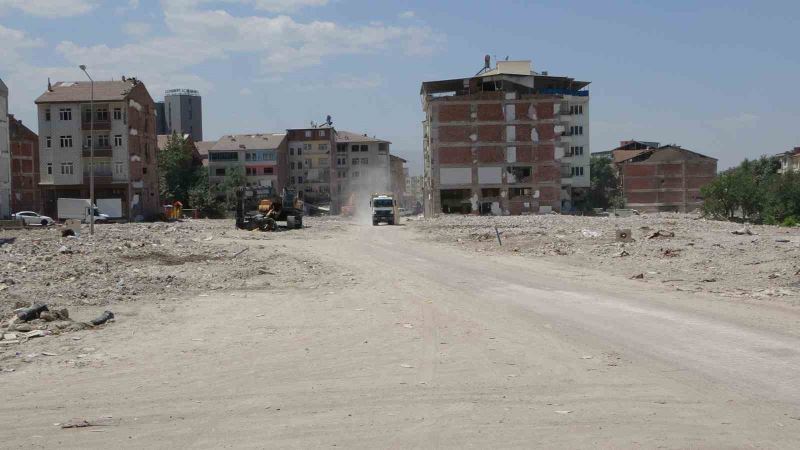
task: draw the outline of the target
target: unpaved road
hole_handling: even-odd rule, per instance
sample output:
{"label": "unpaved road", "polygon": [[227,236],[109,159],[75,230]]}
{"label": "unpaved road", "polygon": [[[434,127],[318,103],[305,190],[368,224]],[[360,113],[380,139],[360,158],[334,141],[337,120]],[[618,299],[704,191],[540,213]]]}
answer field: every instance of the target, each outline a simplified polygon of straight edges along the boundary
{"label": "unpaved road", "polygon": [[[264,253],[279,243],[311,263],[335,267],[334,275],[320,275],[318,287],[250,287],[162,305],[128,304],[117,323],[99,332],[82,335],[81,345],[87,346],[83,364],[66,367],[55,356],[50,364],[32,364],[0,377],[0,448],[349,448],[800,448],[800,312],[784,305],[765,305],[665,291],[659,286],[505,254],[489,256],[426,241],[409,226],[379,227],[348,225],[334,232],[310,220],[311,228],[262,240],[236,241]],[[90,419],[111,416],[106,426],[64,430],[54,425],[75,417]]]}

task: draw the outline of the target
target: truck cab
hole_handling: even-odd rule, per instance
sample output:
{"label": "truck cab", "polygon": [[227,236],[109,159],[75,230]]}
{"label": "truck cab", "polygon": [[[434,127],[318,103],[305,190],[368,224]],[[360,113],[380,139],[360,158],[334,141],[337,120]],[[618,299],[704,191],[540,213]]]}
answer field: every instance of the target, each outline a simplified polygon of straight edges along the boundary
{"label": "truck cab", "polygon": [[370,200],[370,204],[372,212],[372,223],[375,226],[382,222],[392,225],[398,223],[399,217],[399,212],[397,203],[393,196],[388,194],[374,194]]}

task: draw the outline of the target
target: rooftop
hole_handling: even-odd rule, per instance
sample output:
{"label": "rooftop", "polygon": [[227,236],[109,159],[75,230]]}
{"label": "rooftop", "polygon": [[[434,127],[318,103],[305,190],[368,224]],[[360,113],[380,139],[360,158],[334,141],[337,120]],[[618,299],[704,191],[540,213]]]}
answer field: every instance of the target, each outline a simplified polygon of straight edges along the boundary
{"label": "rooftop", "polygon": [[337,142],[372,142],[387,143],[391,143],[391,142],[373,137],[371,137],[366,134],[361,134],[343,130],[336,130],[336,138]]}
{"label": "rooftop", "polygon": [[[35,103],[46,103],[69,102],[89,101],[91,97],[91,84],[88,80],[78,82],[58,82],[36,99]],[[121,101],[125,99],[132,89],[140,82],[135,79],[128,79],[124,81],[94,81],[94,101],[102,102],[105,101]]]}
{"label": "rooftop", "polygon": [[278,148],[286,137],[285,133],[260,133],[256,134],[247,134],[227,135],[223,136],[216,142],[210,150],[217,151],[255,150],[273,150]]}

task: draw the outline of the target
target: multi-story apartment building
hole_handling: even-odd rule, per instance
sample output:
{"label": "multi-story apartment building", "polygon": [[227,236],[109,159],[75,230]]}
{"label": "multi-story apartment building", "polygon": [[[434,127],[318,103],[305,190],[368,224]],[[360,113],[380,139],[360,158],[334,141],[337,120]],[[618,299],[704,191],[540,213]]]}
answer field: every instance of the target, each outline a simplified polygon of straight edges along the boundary
{"label": "multi-story apartment building", "polygon": [[234,171],[238,171],[245,177],[247,186],[269,186],[280,192],[287,184],[288,173],[286,169],[288,165],[287,148],[287,134],[261,133],[257,134],[226,135],[219,139],[208,152],[209,182],[214,185],[222,184]]}
{"label": "multi-story apartment building", "polygon": [[332,200],[331,193],[331,184],[335,174],[334,170],[333,150],[336,145],[335,129],[330,126],[323,126],[301,129],[291,129],[287,130],[289,174],[289,185],[296,188],[306,202],[314,204],[330,204]]}
{"label": "multi-story apartment building", "polygon": [[530,61],[501,61],[491,70],[488,57],[485,66],[477,75],[465,78],[424,82],[421,89],[425,119],[423,123],[425,188],[424,202],[426,215],[445,213],[515,214],[567,210],[589,185],[589,163],[590,159],[588,113],[589,109],[588,82],[532,71]]}
{"label": "multi-story apartment building", "polygon": [[781,165],[781,166],[778,170],[779,173],[783,173],[787,172],[792,171],[800,172],[800,147],[794,147],[792,150],[776,155]]}
{"label": "multi-story apartment building", "polygon": [[336,206],[348,201],[351,196],[355,194],[359,197],[353,200],[359,205],[366,204],[370,194],[380,192],[390,192],[392,188],[390,142],[375,137],[341,130],[336,130],[335,135],[336,143],[334,180],[332,189],[335,193],[334,200],[334,212],[337,211]]}
{"label": "multi-story apartment building", "polygon": [[8,115],[8,88],[0,78],[0,218],[6,218],[10,216],[11,212],[11,185],[10,162],[9,126]]}
{"label": "multi-story apartment building", "polygon": [[406,160],[395,155],[390,155],[391,190],[398,204],[404,207],[406,206],[405,195],[406,197],[406,176],[407,170],[404,166],[407,161]]}
{"label": "multi-story apartment building", "polygon": [[172,89],[165,92],[164,102],[156,102],[157,119],[156,120],[157,134],[168,135],[173,133],[184,134],[189,134],[196,143],[202,141],[202,99],[198,91],[190,89]]}
{"label": "multi-story apartment building", "polygon": [[39,161],[38,136],[12,115],[9,114],[10,153],[11,159],[11,184],[12,188],[11,203],[12,211],[39,211],[42,205],[39,193],[40,169]]}
{"label": "multi-story apartment building", "polygon": [[59,82],[51,86],[37,99],[39,128],[40,183],[44,213],[56,217],[57,198],[89,198],[89,183],[92,164],[89,156],[94,148],[94,177],[96,198],[118,198],[122,201],[123,216],[131,220],[145,219],[160,213],[157,165],[157,146],[155,120],[155,105],[144,84],[136,78],[124,78],[120,81],[96,81],[93,88],[94,109],[90,108],[91,82]]}

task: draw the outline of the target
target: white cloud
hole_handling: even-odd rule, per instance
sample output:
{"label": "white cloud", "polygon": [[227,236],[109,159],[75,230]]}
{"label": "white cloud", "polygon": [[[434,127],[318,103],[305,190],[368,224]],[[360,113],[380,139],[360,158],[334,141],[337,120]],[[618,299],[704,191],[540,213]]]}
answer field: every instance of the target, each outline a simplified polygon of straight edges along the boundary
{"label": "white cloud", "polygon": [[140,38],[145,37],[151,33],[152,29],[152,24],[145,22],[128,22],[123,25],[123,30],[127,35]]}
{"label": "white cloud", "polygon": [[402,19],[411,19],[415,17],[415,12],[411,10],[407,11],[405,11],[399,14],[399,17]]}
{"label": "white cloud", "polygon": [[239,92],[240,95],[245,96],[249,96],[253,94],[253,92],[251,89],[247,88],[242,88]]}
{"label": "white cloud", "polygon": [[138,9],[140,5],[140,0],[128,0],[127,4],[118,6],[115,10],[115,14],[121,15],[126,14],[130,12]]}
{"label": "white cloud", "polygon": [[206,4],[223,2],[224,3],[248,5],[257,10],[265,11],[269,13],[287,13],[294,12],[305,7],[323,6],[328,4],[330,0],[161,0],[166,10],[169,8],[179,10],[195,9]]}
{"label": "white cloud", "polygon": [[95,0],[0,0],[0,13],[6,8],[12,8],[17,9],[31,15],[49,18],[57,18],[78,16],[88,13],[97,6]]}
{"label": "white cloud", "polygon": [[364,90],[377,88],[384,84],[383,78],[378,74],[373,73],[366,76],[360,76],[348,74],[340,74],[333,77],[328,81],[322,82],[311,83],[295,86],[296,90],[305,92],[324,89],[351,90]]}
{"label": "white cloud", "polygon": [[10,28],[5,27],[0,23],[0,61],[3,61],[4,65],[8,64],[13,70],[12,64],[21,58],[20,52],[26,49],[44,46],[44,41],[38,38],[32,38],[27,36],[25,32]]}

